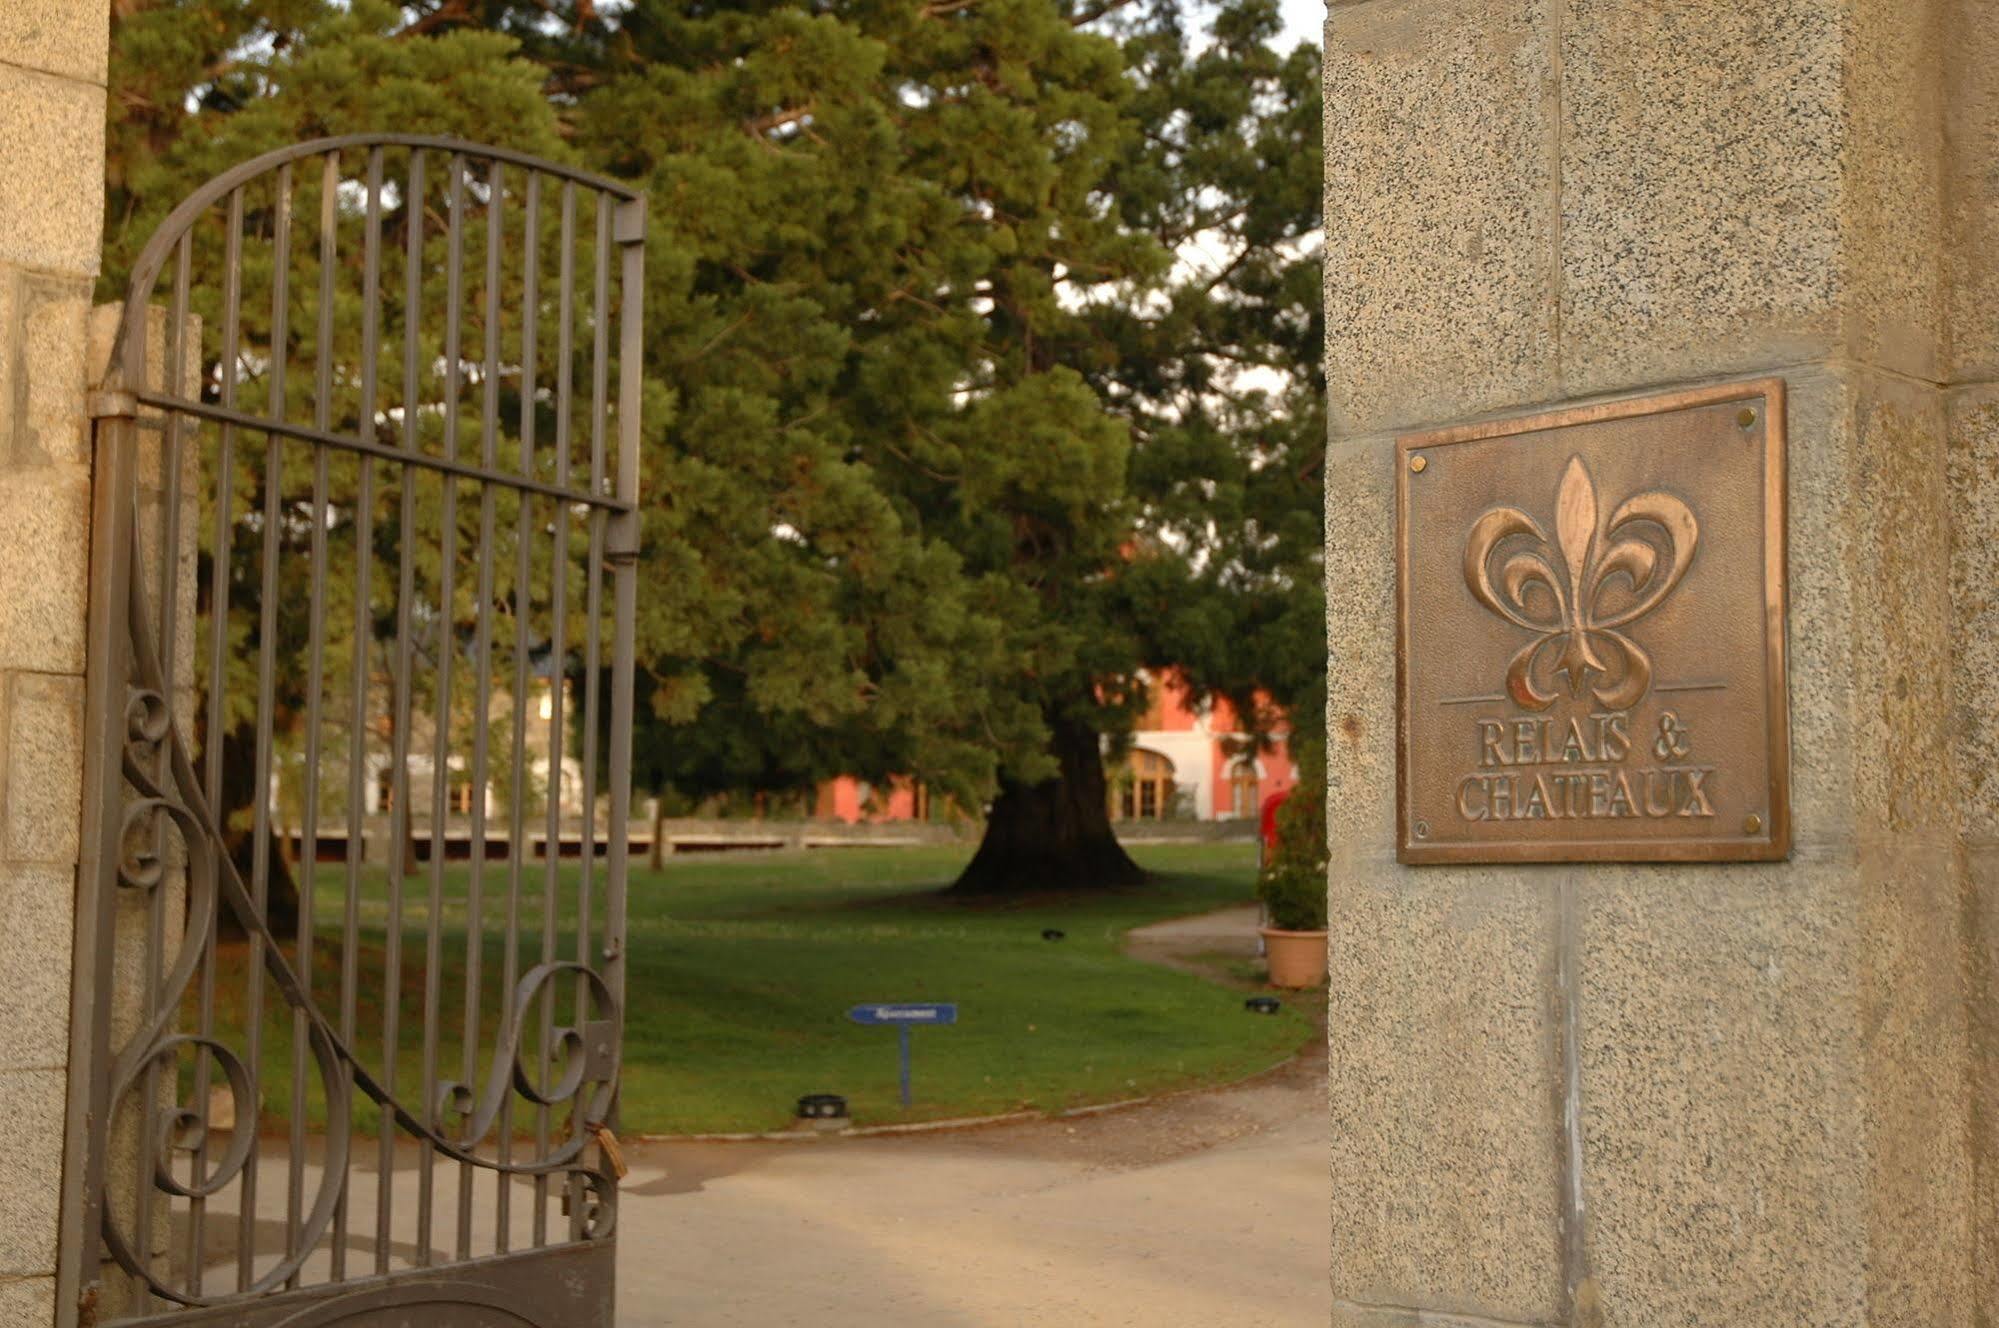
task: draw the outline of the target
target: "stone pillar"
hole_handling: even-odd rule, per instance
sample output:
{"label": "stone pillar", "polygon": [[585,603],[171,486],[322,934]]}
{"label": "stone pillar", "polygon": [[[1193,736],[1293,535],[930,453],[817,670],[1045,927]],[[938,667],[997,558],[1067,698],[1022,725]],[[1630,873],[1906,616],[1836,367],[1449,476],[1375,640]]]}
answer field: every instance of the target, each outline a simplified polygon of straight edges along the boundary
{"label": "stone pillar", "polygon": [[90,476],[85,413],[87,325],[102,230],[108,7],[103,0],[40,0],[0,5],[0,237],[0,832],[0,1324],[51,1323],[66,1089],[70,957],[82,772],[81,743]]}
{"label": "stone pillar", "polygon": [[[1999,1323],[1999,1056],[1993,973],[1999,964],[1999,24],[1999,0],[1333,0],[1326,31],[1329,707],[1334,1322],[1356,1328],[1411,1324],[1838,1326]],[[1790,675],[1795,853],[1776,865],[1405,867],[1396,862],[1395,437],[1401,432],[1761,375],[1785,378],[1790,395]]]}

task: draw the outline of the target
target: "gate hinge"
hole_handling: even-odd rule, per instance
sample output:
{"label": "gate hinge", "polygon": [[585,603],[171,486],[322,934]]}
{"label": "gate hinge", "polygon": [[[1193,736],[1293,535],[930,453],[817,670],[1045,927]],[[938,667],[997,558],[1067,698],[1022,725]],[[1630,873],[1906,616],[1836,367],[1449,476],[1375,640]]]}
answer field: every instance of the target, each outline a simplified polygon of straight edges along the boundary
{"label": "gate hinge", "polygon": [[604,562],[611,567],[628,567],[636,564],[639,552],[638,520],[634,514],[627,513],[622,515],[610,523],[603,553]]}
{"label": "gate hinge", "polygon": [[113,418],[136,418],[139,413],[139,401],[134,393],[122,389],[102,389],[91,391],[86,397],[86,413],[91,420]]}
{"label": "gate hinge", "polygon": [[614,220],[616,241],[622,245],[633,245],[643,243],[646,235],[646,199],[642,196],[635,199],[625,200],[617,205]]}

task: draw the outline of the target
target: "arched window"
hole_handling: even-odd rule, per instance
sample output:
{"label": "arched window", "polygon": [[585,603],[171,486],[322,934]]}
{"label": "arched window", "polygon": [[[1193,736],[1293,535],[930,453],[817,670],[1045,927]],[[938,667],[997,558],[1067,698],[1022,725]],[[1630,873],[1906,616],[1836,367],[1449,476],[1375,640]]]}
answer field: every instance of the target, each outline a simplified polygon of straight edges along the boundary
{"label": "arched window", "polygon": [[1113,801],[1113,814],[1116,819],[1162,819],[1171,806],[1174,792],[1173,764],[1166,756],[1144,749],[1136,749],[1131,752],[1116,784]]}
{"label": "arched window", "polygon": [[1243,760],[1236,763],[1230,773],[1231,805],[1233,818],[1255,817],[1258,813],[1260,784],[1258,772],[1253,761]]}

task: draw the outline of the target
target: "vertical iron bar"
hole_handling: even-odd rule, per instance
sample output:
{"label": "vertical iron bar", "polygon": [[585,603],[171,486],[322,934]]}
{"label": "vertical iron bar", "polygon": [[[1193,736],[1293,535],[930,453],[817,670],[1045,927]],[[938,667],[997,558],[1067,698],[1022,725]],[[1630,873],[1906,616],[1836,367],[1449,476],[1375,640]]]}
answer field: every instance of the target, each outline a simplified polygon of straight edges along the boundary
{"label": "vertical iron bar", "polygon": [[[65,1123],[64,1191],[57,1246],[56,1311],[61,1328],[81,1328],[80,1305],[98,1295],[109,1110],[110,1033],[116,877],[123,827],[123,758],[129,682],[129,603],[136,434],[134,418],[103,419],[95,426],[85,718],[85,773],[78,876],[78,924],[73,941],[72,1002],[77,1014],[71,1021],[68,1104]],[[144,339],[125,349],[126,386],[144,381]]]}
{"label": "vertical iron bar", "polygon": [[[210,807],[221,807],[223,732],[230,601],[229,572],[233,559],[233,526],[232,507],[235,460],[233,426],[220,426],[217,468],[217,490],[210,592],[210,624],[205,751],[204,793]],[[217,923],[212,920],[206,942],[199,1000],[199,1027],[204,1038],[213,1034],[217,976]],[[240,293],[239,249],[230,249],[225,258],[222,339],[225,347],[235,344]],[[199,1295],[203,1289],[206,1200],[191,1205],[189,1241],[196,1254],[190,1265],[190,1289]],[[234,404],[234,357],[226,354],[221,363],[221,396],[224,404]],[[232,199],[227,245],[240,245],[240,199]],[[203,1095],[197,1099],[205,1116],[209,1057],[202,1057],[197,1082]],[[212,858],[206,888],[220,896],[220,867]],[[205,1137],[197,1154],[197,1166],[207,1162],[207,1142]]]}
{"label": "vertical iron bar", "polygon": [[[264,563],[258,596],[258,679],[256,685],[256,799],[250,850],[250,901],[261,919],[270,900],[270,757],[274,655],[278,625],[278,491],[282,462],[276,434],[266,434],[264,445]],[[272,291],[270,298],[270,417],[284,419],[284,372],[290,351],[292,307],[292,167],[279,167],[276,227],[272,236]],[[250,1132],[250,1157],[245,1165],[236,1247],[236,1289],[246,1293],[256,1273],[256,1173],[260,1164],[255,1102],[247,1127]],[[252,1084],[264,1081],[264,938],[252,929],[246,982],[251,986],[244,1002],[244,1035]]]}
{"label": "vertical iron bar", "polygon": [[618,1009],[625,1009],[625,919],[629,840],[631,730],[638,539],[639,413],[642,390],[642,299],[646,212],[643,198],[623,202],[616,211],[616,237],[621,247],[617,497],[628,506],[613,519],[608,536],[608,555],[614,562],[614,638],[609,780],[611,799],[605,906],[604,980]]}
{"label": "vertical iron bar", "polygon": [[[351,1048],[356,1045],[361,874],[366,848],[364,784],[369,693],[369,648],[372,643],[371,608],[375,458],[364,452],[359,459],[359,484],[355,515],[355,581],[348,746],[348,835],[343,923],[340,1023],[342,1040]],[[373,441],[378,402],[380,205],[382,188],[382,148],[370,148],[366,168],[360,382],[355,431],[364,440]],[[344,1176],[334,1218],[334,1281],[345,1280],[349,1195]],[[343,1071],[340,1091],[352,1102],[353,1076],[351,1066]]]}
{"label": "vertical iron bar", "polygon": [[[321,706],[324,687],[325,585],[327,566],[329,459],[325,448],[314,447],[312,525],[310,544],[308,667],[299,860],[298,974],[304,995],[310,1000],[314,983],[313,960],[319,827]],[[333,324],[337,246],[338,153],[328,153],[322,164],[319,229],[319,277],[315,340],[314,425],[324,431],[330,420]],[[300,1227],[304,1184],[306,1085],[309,1068],[308,1023],[304,1009],[294,1009],[290,1145],[287,1214],[287,1246],[294,1249]]]}
{"label": "vertical iron bar", "polygon": [[[368,153],[368,208],[362,238],[362,401],[355,430],[367,442],[374,442],[382,365],[382,148],[369,148]],[[385,1103],[380,1113],[381,1165],[376,1172],[376,1277],[387,1273],[394,1170],[395,1115]],[[401,895],[402,841],[394,832],[399,813],[407,809],[409,787],[399,767],[390,778],[390,842],[383,868],[390,892]],[[356,643],[354,657],[358,669],[374,644],[374,615],[371,608],[374,549],[362,556],[356,614]],[[363,455],[362,460],[362,515],[360,536],[374,537],[374,457]],[[387,1087],[396,1081],[396,1046],[385,1037],[382,1046],[382,1076]],[[394,1032],[397,990],[383,990],[385,1032]],[[401,730],[402,712],[399,707],[391,721],[399,727],[389,736],[392,749]],[[358,920],[358,900],[349,892],[347,915]],[[366,715],[363,704],[356,704],[356,719]],[[401,704],[391,679],[392,704]],[[349,944],[359,944],[351,925]],[[383,938],[386,950],[395,943]]]}
{"label": "vertical iron bar", "polygon": [[[529,621],[532,610],[532,503],[526,491],[517,491],[516,550],[512,606],[515,630],[511,737],[512,783],[509,814],[510,845],[503,962],[501,1046],[509,1045],[519,1032],[513,1028],[514,1008],[511,998],[518,975],[521,899],[526,837],[524,814],[529,771],[526,746],[529,675]],[[531,475],[534,463],[539,201],[540,174],[530,170],[526,174],[524,234],[519,449],[519,463],[522,476]],[[498,1154],[502,1169],[496,1172],[496,1252],[510,1249],[513,1178],[506,1169],[513,1153],[512,1092],[505,1093],[498,1118]]]}
{"label": "vertical iron bar", "polygon": [[[540,964],[553,962],[557,949],[559,868],[562,825],[562,729],[564,716],[565,640],[569,562],[570,505],[556,502],[553,514],[554,534],[551,564],[551,710],[548,733],[550,775],[547,814],[547,855],[544,893]],[[572,293],[574,274],[575,189],[565,181],[561,190],[556,410],[556,481],[570,485],[570,420],[572,381]],[[554,990],[546,987],[539,1002],[539,1066],[541,1083],[546,1084],[550,1069]],[[538,1247],[547,1244],[548,1176],[542,1173],[535,1178],[533,1244]],[[537,1158],[547,1156],[550,1144],[550,1110],[543,1104],[536,1111]]]}
{"label": "vertical iron bar", "polygon": [[[577,962],[593,968],[596,954],[593,918],[596,807],[598,790],[596,769],[601,657],[602,583],[607,527],[605,511],[594,507],[590,514],[590,533],[586,567],[586,614],[588,621],[585,676],[584,793],[586,806],[585,849],[580,871],[576,931]],[[609,363],[610,290],[609,265],[613,244],[612,221],[615,201],[601,191],[597,198],[597,222],[593,255],[592,366],[590,421],[590,493],[605,496]],[[582,1196],[572,1180],[570,1187],[570,1239],[582,1239]],[[577,982],[576,1028],[586,1029],[590,1016],[590,984]],[[579,1139],[589,1127],[578,1115],[570,1128]]]}
{"label": "vertical iron bar", "polygon": [[[436,624],[438,685],[433,749],[432,840],[426,937],[423,1051],[423,1119],[431,1130],[439,1126],[437,1070],[442,966],[442,900],[446,857],[451,716],[450,679],[457,643],[454,627],[457,483],[448,475],[441,477],[442,495],[439,607]],[[465,161],[461,155],[452,155],[448,191],[447,286],[445,321],[444,451],[446,456],[456,459],[461,385],[462,235]],[[418,1263],[427,1267],[432,1261],[435,1151],[426,1145],[422,1150],[418,1186]]]}
{"label": "vertical iron bar", "polygon": [[[382,1082],[386,1095],[396,1092],[402,971],[404,856],[412,842],[413,787],[409,772],[412,675],[411,606],[415,593],[414,500],[418,469],[405,465],[399,470],[400,504],[397,551],[398,573],[392,743],[392,763],[396,792],[391,810],[384,993]],[[405,251],[404,348],[402,408],[405,449],[414,456],[419,448],[419,355],[424,167],[422,148],[411,148],[404,212],[407,231]],[[385,1106],[380,1113],[376,1273],[386,1273],[393,1220],[392,1202],[396,1124],[394,1113]]]}
{"label": "vertical iron bar", "polygon": [[[155,602],[160,606],[160,698],[173,722],[179,722],[174,702],[176,623],[180,614],[180,413],[167,410],[160,434],[160,582]],[[160,1101],[160,1065],[148,1061],[141,1091],[144,1110],[138,1143],[138,1211],[134,1216],[134,1246],[149,1271],[152,1266],[152,1169],[154,1165],[154,1135],[150,1121]],[[187,353],[181,337],[188,323],[188,262],[195,244],[192,234],[184,231],[174,249],[174,295],[164,338],[165,364],[160,365],[160,382],[170,397],[181,395]],[[157,888],[148,902],[143,1019],[153,1014],[164,995],[159,985],[166,960],[166,889]],[[154,821],[151,850],[160,862],[166,862],[166,825]],[[169,744],[162,744],[153,774],[165,788],[172,755]]]}
{"label": "vertical iron bar", "polygon": [[[483,939],[483,871],[486,854],[485,805],[492,672],[490,654],[494,579],[492,549],[495,519],[494,487],[488,483],[480,486],[480,529],[475,654],[478,678],[475,690],[472,849],[467,895],[464,1056],[464,1083],[470,1091],[477,1083]],[[501,163],[492,160],[489,171],[485,344],[482,384],[482,464],[492,469],[497,453],[498,386],[501,302],[500,297],[504,172]],[[470,1258],[473,1167],[460,1165],[458,1259]]]}
{"label": "vertical iron bar", "polygon": [[606,457],[609,398],[609,334],[611,315],[610,260],[613,249],[613,219],[619,204],[608,194],[599,194],[594,279],[592,412],[591,423],[591,487],[593,495],[606,496],[608,475]]}

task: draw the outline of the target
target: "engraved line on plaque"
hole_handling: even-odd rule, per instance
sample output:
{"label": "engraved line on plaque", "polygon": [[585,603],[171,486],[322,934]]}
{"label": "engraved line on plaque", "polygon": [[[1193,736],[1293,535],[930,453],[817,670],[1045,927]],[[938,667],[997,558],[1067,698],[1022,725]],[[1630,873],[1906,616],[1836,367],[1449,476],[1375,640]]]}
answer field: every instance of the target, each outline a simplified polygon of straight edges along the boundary
{"label": "engraved line on plaque", "polygon": [[[1552,540],[1541,522],[1520,507],[1498,507],[1477,519],[1466,540],[1462,567],[1467,586],[1481,606],[1530,634],[1508,663],[1504,694],[1447,699],[1448,704],[1513,703],[1539,717],[1557,705],[1564,687],[1574,701],[1592,703],[1585,717],[1474,720],[1478,768],[1458,781],[1455,810],[1468,822],[1570,819],[1713,818],[1712,767],[1692,763],[1692,731],[1671,708],[1660,712],[1652,735],[1633,735],[1631,711],[1653,690],[1653,659],[1629,630],[1671,597],[1687,575],[1700,542],[1700,524],[1686,501],[1662,491],[1630,495],[1602,521],[1596,485],[1582,456],[1571,455],[1556,491]],[[1701,690],[1720,685],[1703,681],[1658,685],[1660,693]],[[1632,755],[1656,757],[1658,765],[1627,766]]]}

